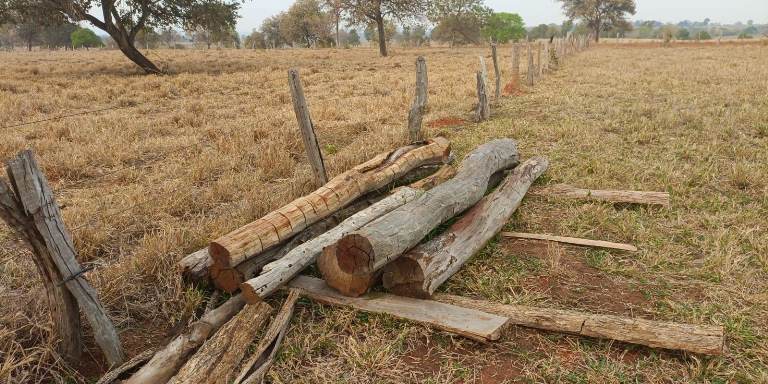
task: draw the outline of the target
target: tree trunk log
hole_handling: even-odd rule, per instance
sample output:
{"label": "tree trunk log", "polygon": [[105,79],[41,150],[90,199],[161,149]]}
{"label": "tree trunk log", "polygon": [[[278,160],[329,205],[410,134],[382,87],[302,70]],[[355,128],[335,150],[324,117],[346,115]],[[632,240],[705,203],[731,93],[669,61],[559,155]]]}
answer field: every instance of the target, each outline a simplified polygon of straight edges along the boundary
{"label": "tree trunk log", "polygon": [[491,176],[498,171],[515,166],[519,162],[516,142],[511,139],[500,139],[485,144],[477,148],[464,159],[455,177],[427,192],[415,200],[393,211],[364,227],[344,237],[338,243],[337,263],[343,271],[358,275],[371,273],[378,270],[417,244],[437,226],[472,206],[484,196]]}
{"label": "tree trunk log", "polygon": [[702,326],[628,318],[619,316],[583,313],[575,311],[512,305],[506,305],[443,294],[435,294],[434,299],[441,302],[474,309],[509,317],[511,324],[557,332],[573,334],[590,337],[610,339],[657,348],[688,351],[701,354],[718,355],[722,353],[724,342],[723,326]]}
{"label": "tree trunk log", "polygon": [[518,166],[494,192],[484,198],[442,234],[425,243],[419,245],[384,268],[383,280],[385,288],[399,295],[423,298],[429,298],[439,286],[460,269],[462,265],[485,246],[504,226],[521,203],[523,198],[531,185],[548,167],[548,161],[543,158],[534,158]]}
{"label": "tree trunk log", "polygon": [[659,205],[666,207],[670,207],[670,197],[668,193],[662,192],[626,191],[602,190],[593,190],[577,188],[569,185],[559,184],[534,192],[534,194],[550,197],[560,197],[573,199],[603,201],[607,202],[618,203],[636,204]]}
{"label": "tree trunk log", "polygon": [[257,347],[248,362],[244,364],[237,378],[234,380],[233,384],[261,384],[263,379],[273,362],[282,341],[286,333],[297,301],[300,296],[300,291],[296,289],[290,289],[287,297],[280,310],[262,337]]}
{"label": "tree trunk log", "polygon": [[125,384],[148,384],[165,383],[175,375],[180,367],[184,365],[190,355],[224,324],[239,312],[245,304],[240,294],[233,297],[217,308],[205,314],[197,321],[191,324],[188,330],[175,338],[164,348],[156,353],[151,360],[125,382]]}
{"label": "tree trunk log", "polygon": [[197,383],[218,384],[226,384],[231,383],[235,376],[237,368],[245,355],[249,346],[257,335],[259,330],[269,318],[272,309],[267,303],[259,303],[258,305],[248,306],[231,319],[190,358],[167,384],[193,384]]}
{"label": "tree trunk log", "polygon": [[386,294],[379,294],[354,298],[343,296],[327,286],[322,280],[306,276],[299,276],[289,283],[289,287],[300,289],[304,295],[314,300],[327,304],[351,307],[360,310],[376,313],[382,313],[413,321],[424,323],[436,328],[482,342],[498,340],[501,335],[501,331],[508,321],[507,317],[487,313],[478,310],[451,305],[429,300],[422,300]]}
{"label": "tree trunk log", "polygon": [[328,183],[309,195],[295,200],[287,205],[257,220],[218,239],[210,244],[209,251],[215,263],[223,267],[234,266],[288,239],[310,225],[332,214],[366,193],[380,188],[392,182],[418,166],[442,162],[451,153],[448,139],[436,138],[414,149],[403,151],[398,150],[378,155],[373,159],[354,168],[334,178]]}

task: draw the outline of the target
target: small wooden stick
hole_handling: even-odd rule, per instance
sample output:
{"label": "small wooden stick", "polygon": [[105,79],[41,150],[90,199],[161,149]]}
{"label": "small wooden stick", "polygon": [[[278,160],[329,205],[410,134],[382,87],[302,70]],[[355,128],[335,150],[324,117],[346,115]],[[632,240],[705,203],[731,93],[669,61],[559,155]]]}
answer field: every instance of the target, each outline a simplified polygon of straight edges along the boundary
{"label": "small wooden stick", "polygon": [[532,193],[536,195],[559,197],[574,199],[604,201],[616,203],[644,204],[653,205],[670,206],[670,197],[668,193],[662,192],[629,191],[617,190],[592,190],[579,188],[564,184],[558,184]]}
{"label": "small wooden stick", "polygon": [[502,236],[510,238],[528,239],[550,241],[584,246],[605,248],[622,250],[634,252],[638,250],[634,245],[604,241],[570,237],[565,237],[542,234],[523,233],[515,232],[503,232]]}

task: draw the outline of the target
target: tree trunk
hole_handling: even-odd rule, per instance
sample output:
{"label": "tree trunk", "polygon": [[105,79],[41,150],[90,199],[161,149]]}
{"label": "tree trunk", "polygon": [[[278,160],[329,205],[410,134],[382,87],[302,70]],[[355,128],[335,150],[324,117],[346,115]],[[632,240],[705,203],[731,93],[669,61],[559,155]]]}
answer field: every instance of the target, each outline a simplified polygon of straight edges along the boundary
{"label": "tree trunk", "polygon": [[335,24],[336,40],[336,48],[339,48],[340,46],[340,14],[337,13],[336,16]]}
{"label": "tree trunk", "polygon": [[459,270],[470,258],[484,247],[504,226],[521,203],[523,198],[531,185],[548,167],[548,160],[544,158],[534,158],[518,166],[494,192],[485,197],[447,230],[431,240],[416,247],[384,268],[383,280],[385,288],[399,295],[423,298],[429,298],[439,286]]}
{"label": "tree trunk", "polygon": [[387,57],[388,55],[386,41],[385,29],[384,20],[383,16],[379,15],[376,19],[378,34],[378,43],[381,57]]}
{"label": "tree trunk", "polygon": [[485,193],[492,175],[497,172],[517,165],[519,159],[516,142],[511,139],[498,139],[480,146],[466,157],[454,178],[424,194],[415,200],[393,211],[370,224],[344,237],[337,243],[337,263],[343,271],[358,275],[371,273],[378,270],[417,244],[437,226],[477,203]]}
{"label": "tree trunk", "polygon": [[116,31],[113,33],[109,33],[123,54],[140,67],[148,74],[160,74],[163,72],[136,48],[133,41],[130,41],[129,37],[122,34],[122,33]]}
{"label": "tree trunk", "polygon": [[235,266],[285,241],[308,226],[331,215],[364,194],[383,187],[414,169],[420,166],[442,162],[447,158],[450,152],[449,140],[442,138],[436,138],[425,143],[403,147],[394,151],[378,155],[373,159],[354,168],[334,178],[313,193],[295,200],[273,212],[212,242],[209,247],[209,252],[215,263],[225,267]]}

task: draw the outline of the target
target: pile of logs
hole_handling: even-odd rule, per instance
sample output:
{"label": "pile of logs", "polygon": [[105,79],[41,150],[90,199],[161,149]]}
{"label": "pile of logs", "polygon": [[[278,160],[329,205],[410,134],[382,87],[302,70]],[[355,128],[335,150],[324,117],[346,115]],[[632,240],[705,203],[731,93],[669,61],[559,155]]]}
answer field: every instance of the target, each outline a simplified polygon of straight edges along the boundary
{"label": "pile of logs", "polygon": [[[502,230],[536,180],[549,168],[548,159],[539,156],[521,162],[514,139],[498,139],[482,145],[469,153],[457,168],[449,165],[450,145],[445,138],[435,138],[382,154],[334,178],[315,191],[211,242],[210,246],[186,257],[178,264],[185,278],[196,283],[209,283],[221,290],[237,294],[218,307],[207,312],[128,378],[128,383],[190,383],[195,382],[260,383],[277,353],[299,295],[328,304],[393,315],[484,342],[500,339],[502,328],[510,324],[593,337],[607,338],[654,347],[685,350],[705,354],[719,354],[723,346],[723,328],[695,326],[540,308],[502,305],[435,293],[437,289]],[[642,193],[629,194],[559,188],[549,196],[642,202]],[[634,246],[582,239],[506,232],[502,235],[634,251]],[[290,292],[278,314],[269,322],[273,308],[263,300],[283,288]],[[316,263],[323,279],[300,275],[306,268]],[[364,295],[379,281],[391,294]],[[652,204],[668,205],[668,196],[652,194]],[[256,343],[255,338],[266,323],[268,327]],[[441,226],[455,219],[446,229]]]}

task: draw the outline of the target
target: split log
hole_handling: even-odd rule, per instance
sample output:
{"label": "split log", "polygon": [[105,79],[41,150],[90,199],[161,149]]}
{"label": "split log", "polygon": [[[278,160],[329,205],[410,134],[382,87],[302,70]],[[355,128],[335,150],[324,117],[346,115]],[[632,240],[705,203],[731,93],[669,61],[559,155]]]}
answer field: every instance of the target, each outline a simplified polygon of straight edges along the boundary
{"label": "split log", "polygon": [[505,325],[508,321],[507,317],[486,313],[481,311],[433,301],[410,298],[386,294],[378,294],[354,298],[343,296],[326,285],[323,280],[305,276],[299,276],[289,283],[290,287],[300,289],[304,295],[319,302],[332,305],[347,306],[360,310],[376,313],[382,313],[413,321],[424,323],[430,326],[482,342],[498,340]]}
{"label": "split log", "polygon": [[178,267],[185,281],[193,282],[199,284],[203,284],[208,282],[210,278],[209,273],[209,267],[214,263],[206,247],[197,251],[181,259],[177,264]]}
{"label": "split log", "polygon": [[261,274],[241,285],[241,289],[247,303],[257,303],[277,290],[280,286],[289,281],[305,268],[315,262],[324,248],[335,243],[345,235],[358,229],[374,220],[415,199],[423,192],[409,187],[402,187],[390,196],[348,218],[339,225],[317,237],[299,246],[284,257],[265,266]]}
{"label": "split log", "polygon": [[537,234],[513,232],[503,232],[502,236],[510,238],[527,239],[550,241],[585,246],[623,250],[633,252],[638,250],[635,246],[628,244],[586,239],[570,237],[555,236],[543,234]]}
{"label": "split log", "polygon": [[395,210],[341,239],[337,245],[337,261],[340,268],[345,272],[358,275],[373,273],[417,244],[437,226],[467,209],[479,201],[485,193],[490,179],[494,173],[517,165],[519,159],[516,142],[511,139],[498,139],[480,146],[464,159],[454,178],[425,193],[415,200]]}
{"label": "split log", "polygon": [[409,146],[407,151],[395,151],[381,154],[370,160],[336,177],[309,195],[295,200],[287,205],[212,242],[209,247],[209,252],[215,263],[224,267],[232,267],[288,239],[310,225],[332,214],[366,193],[383,187],[420,165],[440,163],[450,154],[449,140],[442,138],[436,138],[427,142],[422,143],[416,148]]}
{"label": "split log", "polygon": [[296,289],[290,289],[287,297],[280,310],[261,339],[255,351],[249,360],[242,368],[238,377],[234,380],[233,384],[261,384],[266,374],[273,362],[282,341],[287,331],[294,309],[296,303],[300,295],[300,291]]}
{"label": "split log", "polygon": [[151,349],[143,352],[133,357],[129,360],[118,367],[104,374],[95,384],[109,384],[122,382],[122,378],[138,367],[142,365],[154,355],[155,351]]}
{"label": "split log", "polygon": [[659,205],[666,207],[670,207],[670,197],[668,193],[662,192],[629,191],[613,190],[594,190],[578,188],[569,185],[559,184],[534,192],[535,194],[550,197],[558,197],[574,199],[602,201],[616,203]]}
{"label": "split log", "polygon": [[428,100],[428,77],[425,59],[420,55],[416,62],[416,90],[415,97],[410,110],[409,109],[408,124],[409,138],[412,143],[422,139],[422,133],[421,131],[424,113],[426,113]]}
{"label": "split log", "polygon": [[429,298],[439,286],[460,269],[462,265],[485,246],[504,226],[520,205],[526,193],[535,180],[548,168],[548,160],[544,158],[533,158],[518,166],[494,192],[485,197],[443,233],[427,242],[419,245],[384,268],[383,280],[385,288],[399,295],[424,298]]}
{"label": "split log", "polygon": [[269,318],[272,309],[267,303],[259,303],[258,305],[248,306],[231,319],[190,358],[167,384],[192,384],[196,383],[219,384],[226,384],[231,383],[235,376],[236,370],[246,353],[249,346],[257,335],[259,330]]}
{"label": "split log", "polygon": [[289,81],[294,110],[298,123],[304,145],[315,179],[316,186],[320,186],[329,182],[322,155],[314,129],[314,127],[304,93],[299,73],[295,68],[288,71]]}
{"label": "split log", "polygon": [[165,383],[175,375],[180,367],[184,365],[190,355],[196,350],[213,334],[243,308],[245,303],[240,294],[231,298],[217,308],[205,314],[197,321],[191,324],[186,332],[173,339],[166,347],[155,353],[151,360],[125,382],[125,384],[148,384]]}
{"label": "split log", "polygon": [[434,299],[441,302],[474,309],[509,317],[511,324],[533,328],[597,338],[611,339],[656,348],[681,350],[710,355],[718,355],[722,353],[724,345],[724,331],[722,326],[704,326],[636,319],[612,315],[591,314],[574,311],[514,305],[506,305],[443,294],[435,294]]}

